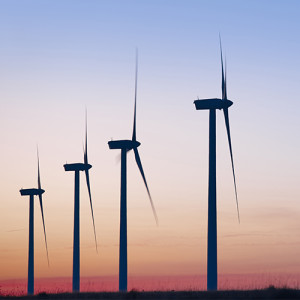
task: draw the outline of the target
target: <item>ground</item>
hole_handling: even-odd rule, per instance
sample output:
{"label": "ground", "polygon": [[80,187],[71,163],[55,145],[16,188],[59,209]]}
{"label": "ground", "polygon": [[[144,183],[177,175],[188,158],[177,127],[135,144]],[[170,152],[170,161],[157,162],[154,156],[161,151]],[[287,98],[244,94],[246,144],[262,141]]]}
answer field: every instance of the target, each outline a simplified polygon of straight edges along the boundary
{"label": "ground", "polygon": [[42,299],[54,300],[63,299],[90,299],[88,300],[97,299],[108,300],[131,299],[140,300],[138,299],[153,300],[155,299],[160,300],[174,299],[178,300],[185,299],[199,299],[203,300],[210,299],[300,299],[300,290],[294,289],[278,289],[270,286],[269,288],[261,290],[237,291],[219,291],[215,292],[199,291],[171,291],[163,292],[155,291],[151,292],[133,291],[126,293],[111,292],[93,293],[73,293],[51,294],[42,293],[34,296],[0,296],[0,299],[22,299],[26,300],[35,299],[35,300]]}

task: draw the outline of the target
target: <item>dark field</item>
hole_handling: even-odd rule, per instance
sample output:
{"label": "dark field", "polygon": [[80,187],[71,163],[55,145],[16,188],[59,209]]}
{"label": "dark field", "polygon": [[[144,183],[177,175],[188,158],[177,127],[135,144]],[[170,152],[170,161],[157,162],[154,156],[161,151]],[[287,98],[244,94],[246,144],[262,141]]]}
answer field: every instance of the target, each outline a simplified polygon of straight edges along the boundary
{"label": "dark field", "polygon": [[206,292],[208,291],[169,291],[161,292],[157,291],[149,292],[131,291],[127,293],[112,292],[90,293],[82,293],[74,294],[70,293],[50,294],[43,293],[33,296],[0,296],[0,299],[28,299],[26,300],[35,299],[35,300],[42,299],[104,299],[102,300],[134,299],[138,300],[141,299],[150,300],[159,299],[163,300],[170,299],[238,299],[300,299],[300,290],[294,289],[281,289],[270,287],[270,288],[259,290],[237,291],[236,290],[228,291]]}

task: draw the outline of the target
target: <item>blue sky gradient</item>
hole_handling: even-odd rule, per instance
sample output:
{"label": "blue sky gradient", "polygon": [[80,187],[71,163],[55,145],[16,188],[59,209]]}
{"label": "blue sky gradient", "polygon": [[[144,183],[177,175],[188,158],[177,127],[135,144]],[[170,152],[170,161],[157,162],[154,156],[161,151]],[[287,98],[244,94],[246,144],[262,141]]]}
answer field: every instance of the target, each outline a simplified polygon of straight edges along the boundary
{"label": "blue sky gradient", "polygon": [[[205,274],[206,260],[208,141],[208,112],[196,112],[192,101],[198,98],[221,97],[221,74],[219,44],[220,32],[227,61],[228,96],[234,103],[229,112],[242,224],[237,221],[229,152],[222,111],[217,113],[217,167],[220,273],[283,272],[299,272],[300,262],[299,216],[300,121],[299,114],[300,105],[299,92],[300,74],[299,1],[254,0],[244,1],[26,1],[2,1],[0,5],[0,112],[1,166],[0,179],[3,184],[0,194],[1,227],[0,260],[3,264],[1,278],[26,277],[28,202],[17,193],[21,187],[28,188],[36,184],[36,145],[39,144],[42,182],[46,191],[44,209],[49,239],[49,253],[53,266],[49,271],[44,251],[41,222],[36,208],[37,276],[70,276],[73,215],[73,177],[63,171],[63,163],[83,161],[84,113],[87,106],[89,133],[89,160],[93,167],[90,175],[94,202],[95,220],[103,253],[97,256],[93,248],[93,234],[87,192],[83,185],[81,190],[83,247],[82,255],[83,275],[117,274],[119,225],[119,186],[120,166],[114,161],[119,152],[108,150],[109,139],[130,138],[132,133],[134,92],[135,48],[139,48],[139,65],[137,119],[137,139],[141,142],[140,153],[146,175],[160,221],[160,227],[156,228],[145,189],[132,155],[128,157],[128,191],[129,269],[132,274],[153,274],[152,265],[160,265],[162,275],[168,269],[177,274]],[[13,249],[14,259],[7,259],[4,249]]]}

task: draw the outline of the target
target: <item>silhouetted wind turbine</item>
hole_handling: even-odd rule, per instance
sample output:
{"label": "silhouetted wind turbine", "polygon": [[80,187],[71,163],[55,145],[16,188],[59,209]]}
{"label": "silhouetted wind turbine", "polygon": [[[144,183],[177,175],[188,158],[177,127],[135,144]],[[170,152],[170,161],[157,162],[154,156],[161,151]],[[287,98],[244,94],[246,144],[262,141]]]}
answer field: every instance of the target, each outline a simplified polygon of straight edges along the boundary
{"label": "silhouetted wind turbine", "polygon": [[230,131],[229,123],[228,108],[234,103],[228,99],[227,96],[226,73],[226,63],[225,66],[225,76],[224,73],[222,47],[220,38],[221,65],[222,67],[222,99],[215,98],[209,99],[199,99],[194,101],[197,110],[209,110],[209,175],[208,200],[208,230],[207,253],[207,290],[217,290],[217,280],[218,282],[217,273],[217,216],[216,193],[216,109],[223,109],[228,140],[233,174],[236,202],[239,222],[240,221],[238,204],[236,184],[232,150]]}
{"label": "silhouetted wind turbine", "polygon": [[79,171],[85,171],[87,187],[89,196],[93,225],[95,242],[97,252],[97,242],[95,226],[93,210],[92,202],[90,185],[89,176],[89,169],[93,167],[88,163],[87,146],[87,115],[86,118],[86,127],[85,140],[84,159],[84,163],[79,163],[65,164],[64,167],[65,171],[75,171],[75,179],[74,202],[74,228],[73,251],[73,273],[72,288],[73,292],[80,292],[80,218],[79,209],[80,205],[79,200]]}
{"label": "silhouetted wind turbine", "polygon": [[121,179],[120,212],[120,234],[119,257],[119,291],[127,291],[127,161],[127,152],[133,149],[134,153],[136,162],[139,169],[145,185],[150,201],[154,216],[157,224],[158,222],[156,212],[154,206],[147,183],[141,162],[138,150],[137,148],[141,145],[136,139],[136,111],[137,89],[137,75],[138,69],[137,54],[136,57],[136,63],[135,86],[135,95],[134,114],[133,131],[132,140],[123,140],[109,141],[108,144],[110,149],[121,149]]}
{"label": "silhouetted wind turbine", "polygon": [[49,267],[49,262],[47,242],[45,226],[42,199],[42,195],[45,191],[41,187],[40,175],[39,160],[39,155],[37,151],[38,167],[38,188],[24,189],[19,190],[22,196],[30,196],[29,213],[29,240],[28,263],[28,283],[27,288],[28,294],[34,294],[34,196],[38,194],[40,204],[42,220],[43,224],[44,236],[47,255],[48,265]]}

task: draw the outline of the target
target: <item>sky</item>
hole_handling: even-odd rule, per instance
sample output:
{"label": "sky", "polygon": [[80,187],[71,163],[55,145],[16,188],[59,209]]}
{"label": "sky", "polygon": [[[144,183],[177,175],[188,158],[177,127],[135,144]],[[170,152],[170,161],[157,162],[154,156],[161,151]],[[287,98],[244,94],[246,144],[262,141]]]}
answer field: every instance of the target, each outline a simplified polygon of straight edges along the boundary
{"label": "sky", "polygon": [[241,220],[240,225],[237,216],[229,151],[223,114],[217,111],[217,193],[218,215],[218,269],[220,274],[286,273],[299,275],[300,225],[299,151],[300,147],[299,89],[300,75],[299,1],[257,0],[220,0],[84,1],[30,1],[0,0],[0,137],[1,143],[0,200],[0,280],[27,277],[28,223],[29,199],[20,196],[19,189],[37,187],[37,166],[36,147],[39,147],[42,186],[45,190],[44,208],[50,263],[48,267],[38,200],[35,199],[35,277],[70,277],[72,273],[74,174],[64,172],[63,163],[83,162],[83,145],[85,130],[85,108],[88,115],[88,145],[92,194],[99,252],[95,250],[92,222],[85,179],[82,173],[80,194],[81,240],[81,276],[110,276],[118,274],[120,167],[117,150],[110,151],[106,143],[112,139],[130,139],[132,134],[134,97],[135,49],[139,50],[139,65],[137,111],[137,138],[141,143],[139,150],[145,173],[159,219],[159,227],[155,222],[145,188],[132,154],[128,153],[128,276],[206,275],[208,162],[208,111],[195,111],[194,99],[221,97],[221,73],[219,43],[220,32],[227,63],[227,82],[228,98],[234,102],[229,114]]}

